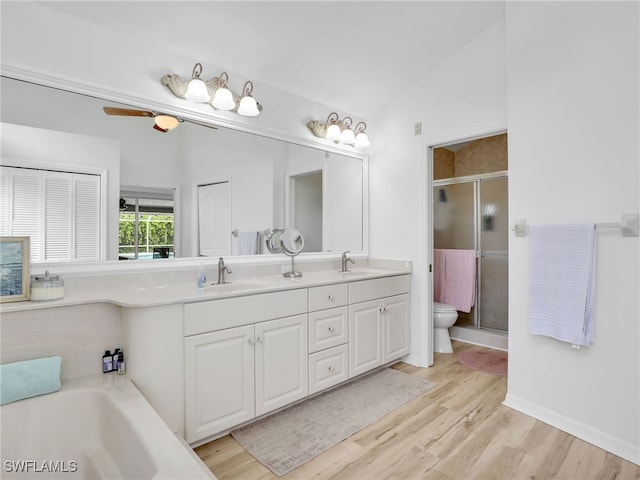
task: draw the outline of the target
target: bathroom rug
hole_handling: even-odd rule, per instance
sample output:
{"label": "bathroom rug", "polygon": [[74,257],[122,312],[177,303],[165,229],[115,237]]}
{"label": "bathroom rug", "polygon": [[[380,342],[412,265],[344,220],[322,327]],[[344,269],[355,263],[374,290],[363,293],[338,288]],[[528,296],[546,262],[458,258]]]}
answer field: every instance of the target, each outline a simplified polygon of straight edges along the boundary
{"label": "bathroom rug", "polygon": [[308,461],[437,385],[436,384],[391,368],[384,368],[353,382],[324,393],[239,429],[230,433],[249,453],[278,476],[282,476]]}
{"label": "bathroom rug", "polygon": [[458,360],[464,365],[470,368],[489,374],[503,376],[507,375],[507,362],[508,356],[507,352],[497,350],[485,351],[468,350],[458,354]]}

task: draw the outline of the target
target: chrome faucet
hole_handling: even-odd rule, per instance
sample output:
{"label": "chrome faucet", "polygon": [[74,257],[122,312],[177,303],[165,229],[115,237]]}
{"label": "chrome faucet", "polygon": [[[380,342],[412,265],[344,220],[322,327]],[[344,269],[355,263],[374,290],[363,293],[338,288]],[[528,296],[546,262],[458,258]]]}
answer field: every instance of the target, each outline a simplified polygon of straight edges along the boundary
{"label": "chrome faucet", "polygon": [[342,263],[341,272],[347,272],[349,271],[347,267],[348,262],[350,262],[353,264],[357,263],[352,259],[347,257],[347,253],[350,253],[350,251],[344,251],[342,254]]}
{"label": "chrome faucet", "polygon": [[231,274],[232,270],[224,264],[224,262],[223,257],[219,257],[218,266],[218,279],[217,284],[221,284],[228,283],[225,279],[225,272]]}

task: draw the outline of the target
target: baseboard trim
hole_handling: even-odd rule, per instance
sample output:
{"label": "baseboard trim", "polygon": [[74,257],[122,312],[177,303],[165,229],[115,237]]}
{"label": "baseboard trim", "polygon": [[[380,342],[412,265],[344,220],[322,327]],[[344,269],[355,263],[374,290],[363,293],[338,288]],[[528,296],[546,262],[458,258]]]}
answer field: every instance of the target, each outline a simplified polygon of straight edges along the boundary
{"label": "baseboard trim", "polygon": [[594,445],[618,456],[628,461],[640,466],[640,445],[635,445],[621,440],[603,432],[571,419],[545,408],[511,394],[507,394],[503,404],[508,407],[518,411],[563,431]]}

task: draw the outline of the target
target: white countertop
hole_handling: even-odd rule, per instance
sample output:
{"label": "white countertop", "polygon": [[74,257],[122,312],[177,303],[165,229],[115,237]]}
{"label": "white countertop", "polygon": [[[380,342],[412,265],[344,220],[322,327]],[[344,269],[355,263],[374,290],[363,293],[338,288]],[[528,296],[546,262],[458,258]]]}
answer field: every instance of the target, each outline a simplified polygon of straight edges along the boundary
{"label": "white countertop", "polygon": [[136,308],[195,302],[293,289],[348,282],[352,282],[377,278],[412,273],[410,268],[354,268],[345,273],[335,270],[327,270],[304,272],[302,277],[294,278],[286,278],[280,275],[244,278],[234,278],[228,275],[228,283],[218,285],[208,281],[205,287],[198,289],[195,279],[189,283],[177,283],[137,286],[130,283],[114,281],[107,289],[103,286],[94,288],[88,286],[66,290],[64,299],[49,301],[32,301],[5,303],[0,306],[0,312],[6,313],[29,310],[97,303],[110,303],[118,306]]}

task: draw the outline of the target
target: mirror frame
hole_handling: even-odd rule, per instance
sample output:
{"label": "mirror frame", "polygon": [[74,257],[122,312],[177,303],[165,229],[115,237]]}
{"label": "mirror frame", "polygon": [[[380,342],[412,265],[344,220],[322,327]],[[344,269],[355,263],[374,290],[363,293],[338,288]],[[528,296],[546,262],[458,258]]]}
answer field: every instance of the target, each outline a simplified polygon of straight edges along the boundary
{"label": "mirror frame", "polygon": [[[1,77],[32,83],[38,85],[109,101],[126,104],[136,108],[160,111],[200,123],[221,127],[314,149],[355,158],[362,161],[362,251],[352,253],[353,258],[367,258],[369,250],[369,155],[349,148],[324,143],[310,135],[307,139],[218,117],[214,118],[185,108],[181,108],[113,90],[100,86],[82,84],[66,78],[60,78],[13,66],[2,64]],[[138,260],[126,262],[126,266],[116,260],[84,263],[70,262],[31,263],[31,271],[37,273],[53,268],[57,274],[104,274],[139,273],[161,269],[183,270],[201,264],[206,257],[182,257],[152,261]],[[255,256],[228,256],[228,264],[235,265],[263,265],[280,264],[290,259],[284,254],[274,254]],[[307,252],[298,257],[299,262],[330,260],[340,258],[341,252]],[[218,261],[211,258],[211,264]]]}

